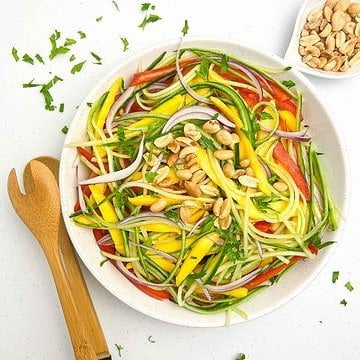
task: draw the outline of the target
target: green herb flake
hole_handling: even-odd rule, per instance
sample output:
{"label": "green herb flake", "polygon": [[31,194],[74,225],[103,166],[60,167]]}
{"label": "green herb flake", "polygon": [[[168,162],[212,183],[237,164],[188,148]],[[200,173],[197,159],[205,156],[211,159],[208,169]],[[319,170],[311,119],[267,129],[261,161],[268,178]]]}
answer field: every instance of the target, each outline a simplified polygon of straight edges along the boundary
{"label": "green herb flake", "polygon": [[76,58],[74,54],[73,53],[69,59],[70,62],[74,61]]}
{"label": "green herb flake", "polygon": [[86,38],[86,34],[82,31],[78,31],[78,32],[80,39],[82,39]]}
{"label": "green herb flake", "polygon": [[93,104],[89,102],[88,101],[87,105],[90,109],[91,108]]}
{"label": "green herb flake", "polygon": [[148,341],[151,343],[155,343],[155,340],[152,339],[152,335],[151,334],[148,338]]}
{"label": "green herb flake", "polygon": [[178,212],[175,210],[169,210],[164,213],[164,214],[167,218],[176,221],[174,222],[179,222],[180,220],[180,218]]}
{"label": "green herb flake", "polygon": [[146,179],[148,183],[152,183],[155,178],[157,175],[157,173],[153,172],[149,172],[145,173],[145,179]]}
{"label": "green herb flake", "polygon": [[268,178],[268,183],[272,185],[279,180],[279,176],[275,174],[273,175],[272,176]]}
{"label": "green herb flake", "polygon": [[184,25],[181,31],[184,37],[185,36],[186,36],[189,30],[188,20],[185,20]]}
{"label": "green herb flake", "polygon": [[116,9],[116,10],[120,12],[119,6],[118,5],[116,1],[114,0],[112,0],[112,3]]}
{"label": "green herb flake", "polygon": [[221,56],[220,68],[220,72],[223,73],[227,72],[228,68],[229,68],[229,64],[228,63],[229,59],[227,55],[223,54]]}
{"label": "green herb flake", "polygon": [[107,259],[102,260],[99,264],[100,267],[102,267],[105,263],[109,261],[108,257]]}
{"label": "green herb flake", "polygon": [[216,148],[213,141],[205,136],[203,135],[201,135],[201,137],[198,141],[199,145],[206,149],[209,149],[215,152]]}
{"label": "green herb flake", "polygon": [[98,65],[102,65],[101,59],[102,60],[100,56],[93,52],[90,52],[90,53],[94,58],[96,61],[97,62],[92,63]]}
{"label": "green herb flake", "polygon": [[120,357],[122,357],[121,351],[124,349],[121,345],[115,344],[115,346],[117,349],[119,356]]}
{"label": "green herb flake", "polygon": [[259,115],[262,120],[269,119],[273,119],[272,115],[266,112],[261,112]]}
{"label": "green herb flake", "polygon": [[216,218],[214,217],[216,216],[207,216],[205,220],[204,220],[200,229],[200,233],[202,234],[207,233],[213,230],[214,230],[214,223]]}
{"label": "green herb flake", "polygon": [[118,126],[117,131],[117,136],[119,141],[122,142],[125,140],[125,130],[124,126]]}
{"label": "green herb flake", "polygon": [[12,47],[12,51],[11,52],[13,57],[16,62],[20,61],[19,60],[18,51],[15,47]]}
{"label": "green herb flake", "polygon": [[349,280],[348,282],[346,282],[344,286],[346,287],[348,291],[352,292],[354,289],[351,283],[350,282]]}
{"label": "green herb flake", "polygon": [[273,212],[277,212],[269,206],[272,204],[270,203],[281,200],[280,199],[280,197],[276,195],[269,195],[271,196],[266,196],[258,197],[253,199],[254,203],[261,212],[266,213],[269,211]]}
{"label": "green herb flake", "polygon": [[210,65],[210,61],[206,58],[202,58],[200,64],[199,68],[197,71],[197,73],[202,79],[207,80],[208,76],[209,67]]}
{"label": "green herb flake", "polygon": [[244,353],[240,353],[240,355],[239,353],[235,360],[245,360],[246,358],[245,354]]}
{"label": "green herb flake", "polygon": [[61,103],[59,106],[59,112],[62,113],[64,112],[64,103]]}
{"label": "green herb flake", "polygon": [[71,70],[71,73],[74,74],[81,71],[83,67],[86,62],[87,61],[84,61],[79,63],[74,65]]}
{"label": "green herb flake", "polygon": [[148,24],[157,22],[157,21],[161,20],[161,17],[157,15],[153,14],[149,14],[151,15],[146,15],[141,23],[138,27],[143,28],[141,29],[145,30],[145,28]]}
{"label": "green herb flake", "polygon": [[65,125],[61,130],[63,134],[67,134],[69,129],[68,126]]}
{"label": "green herb flake", "polygon": [[340,301],[340,304],[344,306],[347,306],[347,301],[344,299]]}
{"label": "green herb flake", "polygon": [[288,88],[289,89],[295,86],[296,85],[294,81],[290,80],[285,80],[281,82],[283,83],[282,84]]}
{"label": "green herb flake", "polygon": [[141,6],[141,11],[145,11],[144,12],[149,10],[149,9],[153,10],[155,9],[155,5],[153,5],[150,3],[142,3]]}
{"label": "green herb flake", "polygon": [[63,81],[63,79],[57,76],[55,76],[47,83],[42,85],[41,90],[40,88],[40,93],[43,95],[45,103],[45,109],[49,111],[53,111],[55,110],[55,106],[51,103],[53,103],[53,98],[49,90],[58,82],[61,81]]}
{"label": "green herb flake", "polygon": [[70,38],[66,38],[64,45],[65,46],[70,46],[75,44],[78,42],[75,40]]}
{"label": "green herb flake", "polygon": [[32,65],[34,65],[34,61],[32,57],[31,58],[28,54],[24,54],[22,58],[22,61],[28,63]]}
{"label": "green herb flake", "polygon": [[123,47],[123,52],[127,51],[129,48],[129,43],[127,39],[128,38],[123,37],[119,39],[122,41]]}
{"label": "green herb flake", "polygon": [[43,64],[45,64],[43,59],[40,54],[36,54],[35,57],[37,60],[39,62]]}
{"label": "green herb flake", "polygon": [[102,21],[103,17],[104,16],[100,16],[96,18],[96,22],[98,22]]}
{"label": "green herb flake", "polygon": [[67,52],[71,50],[65,46],[58,46],[57,42],[58,41],[61,35],[59,31],[55,30],[55,32],[51,35],[49,39],[51,44],[51,50],[49,55],[49,59],[52,60],[58,55],[67,53]]}
{"label": "green herb flake", "polygon": [[39,87],[43,85],[41,84],[35,84],[33,83],[34,79],[31,80],[31,81],[27,83],[23,83],[22,86],[24,88],[28,88]]}
{"label": "green herb flake", "polygon": [[332,282],[333,284],[336,283],[337,279],[338,281],[339,275],[339,271],[334,271],[332,274]]}

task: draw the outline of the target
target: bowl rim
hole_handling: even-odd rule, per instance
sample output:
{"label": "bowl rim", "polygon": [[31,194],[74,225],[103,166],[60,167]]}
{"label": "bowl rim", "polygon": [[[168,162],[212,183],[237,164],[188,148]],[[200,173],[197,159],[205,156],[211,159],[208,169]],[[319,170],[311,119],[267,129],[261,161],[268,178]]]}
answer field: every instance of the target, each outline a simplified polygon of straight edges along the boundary
{"label": "bowl rim", "polygon": [[[69,236],[77,253],[90,272],[99,282],[103,286],[113,295],[123,303],[141,313],[156,319],[164,321],[168,323],[190,327],[199,327],[203,328],[218,327],[223,327],[225,323],[219,323],[203,322],[199,323],[182,320],[176,320],[163,316],[160,312],[156,313],[141,305],[141,301],[131,302],[125,297],[121,299],[116,293],[112,286],[104,281],[100,274],[99,270],[92,263],[77,241],[73,240],[76,236],[73,231],[73,225],[65,211],[66,182],[65,179],[65,160],[67,148],[63,146],[61,154],[59,174],[59,183],[62,213]],[[293,68],[294,75],[300,77],[302,83],[312,92],[323,109],[326,111],[329,121],[334,128],[335,136],[339,142],[344,171],[344,197],[342,214],[345,219],[348,213],[351,184],[350,183],[350,170],[347,147],[342,134],[330,108],[319,94],[314,85],[297,69]],[[69,131],[64,141],[65,146],[71,134],[71,130],[81,118],[81,111],[86,105],[97,94],[104,84],[114,77],[120,69],[133,62],[141,60],[150,51],[155,48],[174,47],[179,43],[179,38],[156,43],[141,49],[125,60],[120,62],[115,68],[111,70],[99,81],[85,97],[78,109],[71,123]],[[264,307],[264,309],[257,312],[248,320],[240,320],[230,324],[233,325],[251,321],[261,317],[283,306],[299,294],[314,281],[329,261],[337,246],[335,242],[330,248],[319,264],[317,268],[305,281],[301,281],[297,287],[290,292],[274,305],[274,304]],[[287,65],[286,61],[277,55],[256,48],[234,38],[224,40],[223,38],[214,36],[190,36],[183,40],[183,46],[190,42],[199,42],[199,47],[202,42],[210,42],[223,45],[235,46],[240,47],[274,60],[285,66]],[[335,235],[336,240],[340,240],[344,231],[345,221],[341,221],[340,226]]]}
{"label": "bowl rim", "polygon": [[[312,68],[308,66],[301,61],[301,57],[298,51],[298,39],[301,29],[304,24],[303,16],[305,12],[309,12],[308,8],[310,4],[317,2],[322,2],[324,7],[324,0],[307,0],[303,2],[303,4],[298,12],[290,41],[288,47],[284,56],[284,60],[288,62],[295,67],[300,71],[309,75],[315,76],[321,78],[332,80],[337,80],[353,78],[359,76],[360,76],[360,64],[351,71],[345,72],[337,72],[325,71],[321,69]],[[311,9],[313,9],[319,5],[312,4]],[[352,0],[358,2],[360,0]]]}

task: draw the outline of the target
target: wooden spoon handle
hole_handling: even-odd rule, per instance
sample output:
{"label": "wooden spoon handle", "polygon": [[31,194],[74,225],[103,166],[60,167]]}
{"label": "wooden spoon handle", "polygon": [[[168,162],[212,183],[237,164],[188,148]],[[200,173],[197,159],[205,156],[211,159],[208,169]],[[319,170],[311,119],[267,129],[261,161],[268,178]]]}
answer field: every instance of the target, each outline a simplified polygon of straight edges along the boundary
{"label": "wooden spoon handle", "polygon": [[74,351],[75,359],[80,360],[98,360],[95,352],[92,348],[89,340],[87,330],[83,325],[82,320],[80,317],[66,273],[58,251],[51,249],[44,249],[49,265],[51,269],[66,322]]}
{"label": "wooden spoon handle", "polygon": [[110,356],[105,338],[95,310],[87,287],[84,279],[73,247],[67,233],[63,220],[61,219],[59,230],[59,243],[63,261],[66,270],[76,303],[79,312],[80,312],[84,325],[88,331],[93,348],[99,359],[104,359]]}

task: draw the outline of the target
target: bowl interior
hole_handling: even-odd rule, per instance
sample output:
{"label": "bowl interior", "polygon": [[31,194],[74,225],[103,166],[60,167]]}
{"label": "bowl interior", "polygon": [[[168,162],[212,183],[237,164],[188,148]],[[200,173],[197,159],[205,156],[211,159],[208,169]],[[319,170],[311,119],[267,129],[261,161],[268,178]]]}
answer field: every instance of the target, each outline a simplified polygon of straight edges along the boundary
{"label": "bowl interior", "polygon": [[[298,51],[300,34],[306,21],[308,14],[315,8],[324,6],[325,0],[306,0],[299,11],[294,28],[292,37],[285,55],[284,58],[288,63],[296,67],[302,72],[315,76],[328,79],[342,79],[354,77],[360,75],[360,66],[357,66],[348,70],[347,72],[337,72],[325,71],[320,69],[312,68],[302,62],[302,58]],[[357,0],[353,0],[352,2],[358,2]]]}
{"label": "bowl interior", "polygon": [[[139,311],[155,318],[175,324],[200,327],[224,326],[225,314],[202,315],[194,313],[184,309],[168,301],[158,301],[143,294],[127,280],[108,262],[100,268],[99,263],[103,259],[90,230],[74,226],[69,217],[77,200],[76,181],[76,171],[74,165],[77,154],[75,149],[64,147],[61,158],[60,177],[60,186],[63,215],[69,234],[78,253],[84,263],[100,283],[123,302]],[[318,150],[324,153],[323,162],[335,201],[340,212],[344,214],[348,192],[347,175],[343,144],[339,136],[329,112],[308,80],[296,70],[291,70],[282,76],[283,79],[294,79],[305,96],[304,113],[305,122],[310,125],[312,134]],[[253,319],[269,312],[281,306],[295,296],[314,279],[324,265],[334,249],[333,245],[322,250],[316,260],[302,262],[288,272],[279,283],[273,286],[241,305],[241,309],[249,315],[249,319]],[[128,81],[130,77],[137,69],[139,61],[144,67],[163,51],[172,51],[176,49],[178,41],[171,41],[164,44],[156,45],[125,61],[103,79],[88,95],[78,110],[69,130],[65,143],[83,140],[85,136],[85,125],[89,109],[87,103],[92,102],[108,89],[116,77],[123,76]],[[274,67],[282,67],[286,66],[283,60],[276,56],[267,54],[235,42],[216,39],[192,39],[185,41],[183,46],[190,46],[217,49],[265,66]],[[335,240],[339,237],[340,231],[324,235],[324,241]],[[233,315],[232,324],[243,322],[243,318]]]}

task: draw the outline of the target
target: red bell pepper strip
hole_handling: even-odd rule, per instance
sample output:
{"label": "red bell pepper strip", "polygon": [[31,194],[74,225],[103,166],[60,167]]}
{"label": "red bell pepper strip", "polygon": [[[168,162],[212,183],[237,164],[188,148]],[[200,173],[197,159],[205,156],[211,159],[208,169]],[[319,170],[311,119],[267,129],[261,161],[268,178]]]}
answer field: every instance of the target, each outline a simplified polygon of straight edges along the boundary
{"label": "red bell pepper strip", "polygon": [[144,285],[138,283],[130,279],[129,279],[131,283],[135,286],[140,290],[149,296],[158,300],[164,300],[171,299],[171,295],[165,290],[155,290]]}
{"label": "red bell pepper strip", "polygon": [[290,111],[295,117],[297,114],[297,106],[293,103],[294,102],[290,99],[284,101],[276,100],[276,105],[279,110],[286,110]]}
{"label": "red bell pepper strip", "polygon": [[93,234],[98,245],[100,249],[101,250],[108,253],[113,254],[115,254],[115,248],[113,245],[99,244],[98,241],[106,235],[108,234],[108,231],[101,229],[93,229]]}
{"label": "red bell pepper strip", "polygon": [[77,150],[80,155],[84,156],[87,160],[91,162],[92,156],[88,151],[83,148],[79,147],[77,147]]}
{"label": "red bell pepper strip", "polygon": [[255,223],[254,224],[255,228],[256,228],[261,231],[265,233],[273,233],[272,228],[272,224],[266,221],[259,221]]}
{"label": "red bell pepper strip", "polygon": [[[243,286],[249,290],[253,289],[263,283],[269,280],[280,273],[284,270],[291,265],[304,258],[300,256],[295,256],[290,259],[290,260],[288,264],[283,264],[273,268],[264,273],[257,276],[248,283]],[[312,243],[308,247],[311,252],[315,254],[317,254],[318,250]]]}
{"label": "red bell pepper strip", "polygon": [[[149,70],[141,72],[134,74],[132,80],[130,84],[130,86],[135,86],[152,81],[156,80],[169,74],[176,69],[176,64],[172,64],[170,65],[151,70]],[[195,59],[191,59],[185,60],[180,62],[180,66],[182,67],[186,65],[191,64],[198,61],[198,59],[194,58]]]}
{"label": "red bell pepper strip", "polygon": [[[287,92],[282,89],[277,85],[274,83],[270,81],[268,81],[269,86],[270,86],[273,93],[273,96],[276,101],[284,101],[291,100],[291,98]],[[262,84],[262,81],[261,82]]]}
{"label": "red bell pepper strip", "polygon": [[307,182],[299,167],[289,155],[286,151],[282,143],[278,142],[273,151],[273,155],[275,159],[291,176],[295,182],[298,188],[302,193],[307,201],[311,200],[310,199],[310,190]]}
{"label": "red bell pepper strip", "polygon": [[259,101],[259,96],[257,93],[250,91],[246,89],[241,89],[240,88],[239,93],[243,99],[244,99],[248,106],[252,107],[256,105]]}

